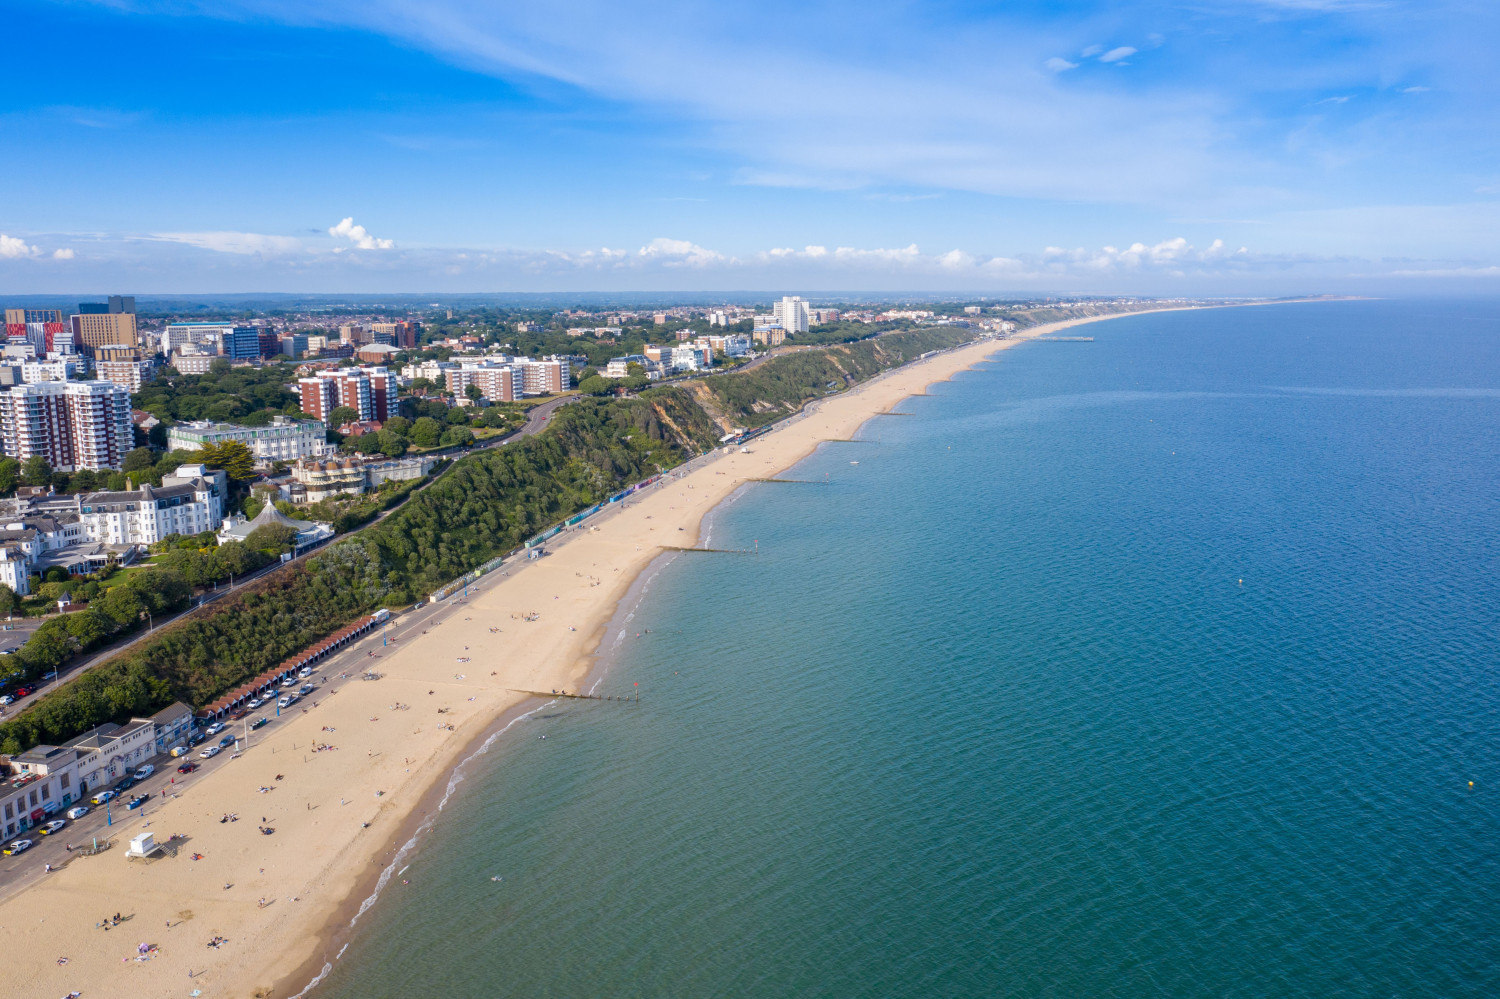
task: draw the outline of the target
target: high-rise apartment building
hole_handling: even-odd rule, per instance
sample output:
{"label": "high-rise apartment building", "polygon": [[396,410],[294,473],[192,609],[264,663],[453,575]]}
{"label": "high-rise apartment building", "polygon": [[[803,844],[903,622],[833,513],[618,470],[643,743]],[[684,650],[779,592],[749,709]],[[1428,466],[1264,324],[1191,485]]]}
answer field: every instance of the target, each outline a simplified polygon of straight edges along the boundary
{"label": "high-rise apartment building", "polygon": [[808,331],[810,314],[808,303],[798,296],[786,296],[773,306],[773,313],[786,333],[791,334]]}
{"label": "high-rise apartment building", "polygon": [[154,365],[151,361],[137,360],[112,360],[98,359],[95,364],[97,377],[126,388],[130,393],[139,392],[143,384],[150,382],[154,376]]}
{"label": "high-rise apartment building", "polygon": [[7,325],[37,323],[60,323],[64,322],[61,310],[51,309],[20,309],[5,309],[5,321]]}
{"label": "high-rise apartment building", "polygon": [[340,406],[348,406],[356,410],[360,421],[374,420],[382,422],[398,414],[398,387],[395,375],[384,367],[366,367],[322,371],[313,376],[299,379],[297,384],[303,412],[315,419],[327,421],[332,410]]}
{"label": "high-rise apartment building", "polygon": [[81,349],[92,354],[93,348],[103,345],[120,345],[135,347],[139,343],[135,313],[76,314],[70,317],[74,343]]}
{"label": "high-rise apartment building", "polygon": [[56,470],[69,472],[81,469],[120,469],[125,453],[133,447],[130,394],[126,389],[109,381],[65,382],[50,381],[16,386],[0,396],[0,436],[6,455],[22,462],[34,456],[42,456]]}
{"label": "high-rise apartment building", "polygon": [[369,328],[376,342],[386,343],[401,349],[415,349],[417,336],[421,324],[409,321],[401,321],[390,323],[373,323]]}
{"label": "high-rise apartment building", "polygon": [[476,385],[484,397],[492,402],[512,402],[524,395],[524,376],[521,368],[508,365],[465,364],[460,366],[447,368],[443,373],[447,390],[459,398],[466,397],[469,385]]}

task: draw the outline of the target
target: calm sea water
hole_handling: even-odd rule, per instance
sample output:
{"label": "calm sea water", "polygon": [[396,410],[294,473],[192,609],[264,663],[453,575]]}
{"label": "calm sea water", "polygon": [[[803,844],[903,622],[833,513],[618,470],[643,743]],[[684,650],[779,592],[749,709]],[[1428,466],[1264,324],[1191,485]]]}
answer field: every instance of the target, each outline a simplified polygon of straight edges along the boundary
{"label": "calm sea water", "polygon": [[641,706],[562,706],[514,727],[474,769],[399,883],[386,891],[318,997],[1101,997],[1471,997],[1500,995],[1500,696],[1496,682],[1500,560],[1500,305],[1370,303],[1297,305],[1130,318],[1088,327],[1096,342],[1027,344],[864,427],[865,443],[829,444],[794,473],[826,484],[754,486],[714,516],[715,545],[760,544],[760,557],[688,556],[657,567],[602,690],[642,689]]}

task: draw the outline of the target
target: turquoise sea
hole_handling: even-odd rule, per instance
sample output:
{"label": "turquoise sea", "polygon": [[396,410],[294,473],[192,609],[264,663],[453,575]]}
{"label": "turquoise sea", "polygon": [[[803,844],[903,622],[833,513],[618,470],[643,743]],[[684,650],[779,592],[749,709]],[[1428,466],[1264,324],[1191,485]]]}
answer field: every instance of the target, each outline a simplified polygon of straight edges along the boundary
{"label": "turquoise sea", "polygon": [[1339,302],[1131,317],[1083,328],[1096,342],[1024,344],[865,425],[861,442],[827,444],[791,473],[810,484],[750,486],[711,518],[715,546],[759,545],[760,556],[682,555],[652,567],[600,690],[641,690],[641,705],[560,705],[515,725],[478,759],[401,876],[362,919],[355,939],[315,998],[454,997],[1491,997],[1500,994],[1500,509],[1500,304]]}

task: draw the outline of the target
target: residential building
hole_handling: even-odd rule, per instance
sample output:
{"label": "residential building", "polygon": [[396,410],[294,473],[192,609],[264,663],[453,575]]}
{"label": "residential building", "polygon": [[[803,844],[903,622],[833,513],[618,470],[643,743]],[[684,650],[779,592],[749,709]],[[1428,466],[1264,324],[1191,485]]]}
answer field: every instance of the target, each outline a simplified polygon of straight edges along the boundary
{"label": "residential building", "polygon": [[786,336],[786,331],[779,326],[756,326],[752,334],[752,339],[756,343],[774,347],[784,343]]}
{"label": "residential building", "polygon": [[541,324],[533,322],[521,321],[515,324],[517,332],[541,332],[544,328]]}
{"label": "residential building", "polygon": [[247,445],[258,460],[267,463],[278,461],[291,462],[328,453],[330,448],[326,441],[326,426],[321,420],[298,420],[278,414],[269,426],[243,426],[202,421],[185,422],[168,429],[168,450],[199,450],[206,444],[221,444],[227,441],[238,441]]}
{"label": "residential building", "polygon": [[169,353],[187,344],[220,344],[226,333],[234,328],[235,324],[231,323],[213,322],[195,323],[185,322],[168,324],[163,333],[163,353]]}
{"label": "residential building", "polygon": [[0,396],[0,434],[5,454],[22,462],[34,456],[44,457],[54,470],[120,468],[125,453],[134,446],[129,390],[108,381],[66,382],[43,382],[16,386]]}
{"label": "residential building", "polygon": [[483,397],[493,402],[512,402],[525,395],[525,381],[524,370],[521,366],[486,362],[465,362],[455,366],[451,366],[443,372],[446,390],[456,397],[465,398],[470,385],[476,385]]}
{"label": "residential building", "polygon": [[710,365],[712,360],[705,360],[703,349],[692,346],[677,346],[663,352],[664,362],[674,371],[694,371]]}
{"label": "residential building", "polygon": [[101,345],[114,344],[135,347],[139,341],[135,313],[122,312],[116,313],[73,315],[70,320],[73,342],[79,349],[88,352]]}
{"label": "residential building", "polygon": [[384,421],[398,414],[398,387],[395,374],[383,367],[366,367],[320,371],[309,377],[299,378],[297,385],[303,412],[316,419],[326,421],[332,410],[340,406],[348,406],[356,410],[361,420]]}
{"label": "residential building", "polygon": [[786,296],[773,306],[773,312],[778,324],[789,334],[808,332],[810,313],[808,303],[798,296]]}
{"label": "residential building", "polygon": [[527,395],[554,394],[566,391],[571,387],[571,369],[567,359],[550,357],[539,360],[521,360],[518,364],[523,378],[523,393]]}
{"label": "residential building", "polygon": [[434,383],[444,383],[447,371],[459,367],[458,363],[433,360],[429,360],[416,363],[409,363],[401,369],[401,376],[410,379],[423,378]]}
{"label": "residential building", "polygon": [[7,326],[35,323],[64,323],[61,310],[47,309],[7,308],[5,312],[5,322]]}
{"label": "residential building", "polygon": [[20,366],[21,381],[28,384],[32,383],[56,381],[61,382],[76,378],[85,373],[87,369],[86,363],[80,358],[39,361],[23,361]]}
{"label": "residential building", "polygon": [[222,470],[210,471],[201,464],[180,466],[175,474],[164,477],[161,487],[143,483],[138,490],[116,492],[104,491],[85,494],[79,497],[79,518],[90,540],[111,545],[151,545],[172,534],[190,536],[218,529],[223,521],[225,499],[228,492],[227,476]]}
{"label": "residential building", "polygon": [[815,308],[809,310],[809,320],[811,324],[824,324],[838,321],[840,314],[839,309],[823,308],[821,309]]}
{"label": "residential building", "polygon": [[648,369],[653,362],[645,355],[628,355],[608,360],[605,370],[605,377],[615,379],[628,377],[628,364],[638,364],[644,369]]}
{"label": "residential building", "polygon": [[339,342],[357,346],[366,343],[372,342],[369,335],[369,331],[363,326],[358,324],[346,324],[339,327]]}
{"label": "residential building", "polygon": [[668,320],[668,315],[665,313],[659,312],[653,314],[653,324],[658,325],[664,325]]}
{"label": "residential building", "polygon": [[389,339],[380,341],[391,344],[399,349],[414,349],[417,345],[417,337],[420,331],[420,323],[409,321],[401,321],[390,323],[371,323],[371,332],[378,337],[389,337]]}
{"label": "residential building", "polygon": [[217,354],[197,353],[179,353],[171,355],[168,365],[183,375],[204,375],[210,372],[212,363],[220,358]]}
{"label": "residential building", "polygon": [[133,361],[123,360],[100,360],[95,364],[98,378],[120,385],[132,393],[139,392],[142,385],[148,383],[153,379],[155,366],[152,361],[137,360]]}

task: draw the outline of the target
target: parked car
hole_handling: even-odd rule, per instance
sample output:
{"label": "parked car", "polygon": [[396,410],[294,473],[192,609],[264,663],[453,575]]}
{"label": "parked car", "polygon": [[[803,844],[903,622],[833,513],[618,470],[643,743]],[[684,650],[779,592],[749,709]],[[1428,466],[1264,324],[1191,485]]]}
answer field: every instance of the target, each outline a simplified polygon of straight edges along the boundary
{"label": "parked car", "polygon": [[281,697],[278,701],[278,705],[283,709],[288,708],[298,700],[298,696],[295,694],[289,694]]}
{"label": "parked car", "polygon": [[15,702],[15,697],[9,694],[0,695],[0,705],[7,706]]}
{"label": "parked car", "polygon": [[59,831],[67,825],[67,821],[60,819],[55,819],[44,824],[38,831],[40,835],[50,835]]}
{"label": "parked car", "polygon": [[226,748],[234,744],[237,737],[232,734],[228,734],[221,738],[218,744],[221,748]]}
{"label": "parked car", "polygon": [[132,810],[140,807],[149,801],[151,796],[148,794],[139,794],[128,801],[127,808]]}
{"label": "parked car", "polygon": [[233,721],[237,721],[242,719],[247,716],[249,712],[249,708],[240,708],[231,713],[230,718]]}
{"label": "parked car", "polygon": [[189,746],[195,746],[202,742],[207,737],[201,732],[194,732],[189,738],[188,742]]}
{"label": "parked car", "polygon": [[3,853],[8,856],[17,855],[27,850],[33,845],[33,841],[29,839],[20,839],[10,843],[4,848]]}
{"label": "parked car", "polygon": [[185,761],[177,767],[178,774],[189,774],[195,771],[199,765],[190,761]]}
{"label": "parked car", "polygon": [[295,686],[297,681],[294,677],[288,676],[281,681],[280,686],[283,688],[287,688]]}
{"label": "parked car", "polygon": [[186,755],[189,751],[188,745],[176,745],[169,752],[169,756],[176,758]]}
{"label": "parked car", "polygon": [[304,683],[299,689],[299,694],[305,696],[311,693],[316,689],[315,685],[308,683]]}
{"label": "parked car", "polygon": [[204,731],[204,736],[213,736],[224,730],[225,726],[222,722],[215,722],[208,726]]}
{"label": "parked car", "polygon": [[114,790],[118,793],[122,794],[135,785],[137,779],[132,775],[127,775],[114,785]]}
{"label": "parked car", "polygon": [[107,802],[112,800],[118,796],[117,792],[110,790],[105,790],[97,793],[90,799],[93,805],[98,806],[103,805]]}
{"label": "parked car", "polygon": [[250,726],[251,730],[255,730],[269,723],[269,717],[263,716],[254,721]]}
{"label": "parked car", "polygon": [[247,707],[253,710],[265,703],[263,698],[256,697],[249,701]]}
{"label": "parked car", "polygon": [[135,780],[142,781],[154,774],[155,770],[154,765],[148,764],[144,764],[135,771],[134,776]]}
{"label": "parked car", "polygon": [[209,759],[219,754],[221,750],[219,746],[215,745],[206,748],[199,753],[200,757],[204,759]]}
{"label": "parked car", "polygon": [[89,806],[80,804],[71,808],[66,812],[67,818],[76,820],[88,814],[92,810]]}
{"label": "parked car", "polygon": [[312,668],[309,666],[303,666],[298,672],[298,677],[306,678],[312,675]]}

